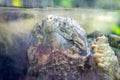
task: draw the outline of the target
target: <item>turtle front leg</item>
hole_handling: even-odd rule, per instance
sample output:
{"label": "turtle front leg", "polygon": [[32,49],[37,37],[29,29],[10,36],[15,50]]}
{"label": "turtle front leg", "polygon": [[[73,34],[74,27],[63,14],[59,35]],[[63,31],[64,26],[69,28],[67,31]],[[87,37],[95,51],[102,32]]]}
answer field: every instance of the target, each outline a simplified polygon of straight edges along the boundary
{"label": "turtle front leg", "polygon": [[97,63],[97,67],[103,69],[101,70],[107,71],[110,76],[111,76],[112,80],[120,80],[120,75],[119,77],[120,73],[120,68],[117,57],[116,57],[114,52],[111,47],[107,44],[98,44],[100,45],[96,44],[93,44],[92,47],[94,51],[93,57],[94,57]]}
{"label": "turtle front leg", "polygon": [[92,47],[94,51],[93,57],[94,57],[97,63],[97,66],[100,68],[105,68],[105,64],[104,63],[105,61],[103,57],[103,50],[98,49],[98,45],[92,45]]}

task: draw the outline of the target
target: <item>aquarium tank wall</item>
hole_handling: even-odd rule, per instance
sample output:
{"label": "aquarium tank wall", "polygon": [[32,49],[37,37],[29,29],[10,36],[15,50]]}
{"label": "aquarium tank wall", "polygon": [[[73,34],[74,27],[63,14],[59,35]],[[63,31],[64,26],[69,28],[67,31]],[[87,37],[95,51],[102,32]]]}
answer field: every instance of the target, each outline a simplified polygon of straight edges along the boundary
{"label": "aquarium tank wall", "polygon": [[0,0],[0,80],[120,80],[120,22],[120,0]]}

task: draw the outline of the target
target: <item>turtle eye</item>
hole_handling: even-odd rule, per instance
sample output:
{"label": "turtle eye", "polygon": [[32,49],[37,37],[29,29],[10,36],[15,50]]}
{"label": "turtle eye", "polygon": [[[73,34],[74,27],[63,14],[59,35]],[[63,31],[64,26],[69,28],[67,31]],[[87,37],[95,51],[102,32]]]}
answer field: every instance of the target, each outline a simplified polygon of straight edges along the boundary
{"label": "turtle eye", "polygon": [[49,18],[46,19],[49,20]]}
{"label": "turtle eye", "polygon": [[49,18],[52,20],[52,17]]}
{"label": "turtle eye", "polygon": [[67,23],[63,22],[63,25],[66,26],[66,24]]}
{"label": "turtle eye", "polygon": [[53,17],[47,17],[47,21],[52,21],[53,19]]}
{"label": "turtle eye", "polygon": [[100,38],[96,38],[96,41],[100,40],[98,39]]}

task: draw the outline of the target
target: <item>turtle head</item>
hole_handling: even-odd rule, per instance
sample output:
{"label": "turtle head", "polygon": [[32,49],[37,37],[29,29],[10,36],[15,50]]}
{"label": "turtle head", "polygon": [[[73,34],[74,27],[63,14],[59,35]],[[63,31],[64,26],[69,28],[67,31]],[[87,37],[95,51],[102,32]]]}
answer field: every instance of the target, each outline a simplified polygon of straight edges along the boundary
{"label": "turtle head", "polygon": [[99,37],[96,39],[96,43],[107,43],[108,41],[107,37],[103,35],[104,36]]}

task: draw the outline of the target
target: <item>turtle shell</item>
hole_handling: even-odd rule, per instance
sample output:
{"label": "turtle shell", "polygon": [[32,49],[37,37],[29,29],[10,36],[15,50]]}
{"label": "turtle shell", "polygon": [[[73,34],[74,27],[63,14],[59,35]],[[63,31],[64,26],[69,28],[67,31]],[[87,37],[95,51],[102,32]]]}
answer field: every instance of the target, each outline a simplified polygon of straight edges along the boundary
{"label": "turtle shell", "polygon": [[28,51],[28,57],[30,64],[30,66],[28,70],[28,75],[35,77],[37,78],[34,80],[39,80],[37,79],[44,80],[92,80],[90,79],[95,80],[105,80],[104,77],[100,77],[100,75],[94,71],[93,70],[91,66],[92,66],[94,65],[89,62],[92,62],[92,58],[91,57],[89,58],[81,57],[75,54],[72,54],[71,52],[61,49],[58,50],[54,52],[52,52],[52,49],[43,45],[43,46],[41,45],[37,46],[31,46],[31,47]]}
{"label": "turtle shell", "polygon": [[34,36],[38,41],[40,44],[48,46],[52,48],[53,50],[59,48],[68,49],[72,51],[74,52],[72,53],[76,53],[81,55],[82,56],[87,56],[91,54],[90,50],[89,46],[90,47],[88,43],[85,30],[73,19],[69,17],[62,17],[50,15],[48,15],[48,16],[44,18],[44,19],[37,23],[33,29],[33,31],[32,31]]}

